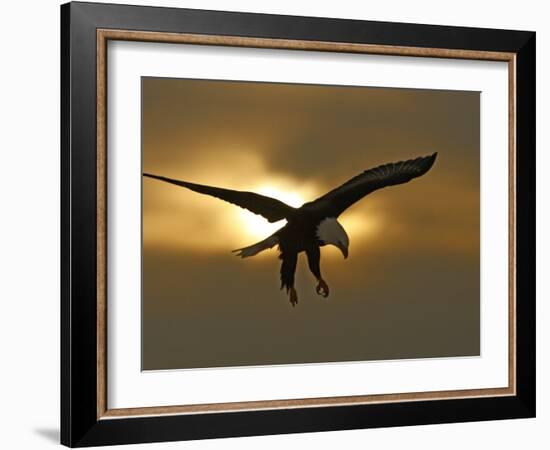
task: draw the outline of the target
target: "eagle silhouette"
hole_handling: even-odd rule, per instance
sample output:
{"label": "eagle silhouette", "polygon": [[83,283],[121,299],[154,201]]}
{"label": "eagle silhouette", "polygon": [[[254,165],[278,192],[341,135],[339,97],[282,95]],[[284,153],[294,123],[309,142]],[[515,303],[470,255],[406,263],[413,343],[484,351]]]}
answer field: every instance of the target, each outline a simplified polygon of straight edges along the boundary
{"label": "eagle silhouette", "polygon": [[298,254],[302,251],[306,253],[309,268],[318,281],[316,293],[326,298],[329,294],[329,287],[321,275],[320,264],[320,247],[327,245],[336,246],[342,253],[344,258],[348,258],[349,237],[337,218],[349,207],[367,195],[381,188],[406,183],[428,172],[436,160],[437,152],[431,155],[409,160],[385,164],[365,171],[322,196],[297,208],[292,207],[276,199],[255,193],[208,186],[146,173],[142,176],[162,181],[223,200],[262,216],[272,223],[285,219],[288,223],[274,233],[256,244],[232,251],[242,258],[250,257],[278,245],[282,262],[280,271],[281,281],[281,289],[285,288],[293,307],[299,302],[294,283]]}

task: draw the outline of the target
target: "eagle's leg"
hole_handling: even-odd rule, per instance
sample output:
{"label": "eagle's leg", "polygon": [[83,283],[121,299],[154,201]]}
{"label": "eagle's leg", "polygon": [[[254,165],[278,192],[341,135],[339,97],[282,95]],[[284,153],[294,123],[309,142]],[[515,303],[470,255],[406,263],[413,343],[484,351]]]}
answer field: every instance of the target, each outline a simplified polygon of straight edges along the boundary
{"label": "eagle's leg", "polygon": [[319,246],[315,245],[310,248],[306,251],[308,261],[308,265],[311,271],[317,279],[318,283],[316,287],[316,292],[317,294],[326,298],[329,294],[329,288],[327,284],[323,279],[321,275],[320,268],[320,250]]}
{"label": "eagle's leg", "polygon": [[291,252],[282,252],[279,259],[282,259],[281,272],[281,289],[286,288],[286,290],[289,295],[289,300],[293,307],[298,303],[298,298],[297,293],[294,287],[294,279],[297,262],[297,253]]}

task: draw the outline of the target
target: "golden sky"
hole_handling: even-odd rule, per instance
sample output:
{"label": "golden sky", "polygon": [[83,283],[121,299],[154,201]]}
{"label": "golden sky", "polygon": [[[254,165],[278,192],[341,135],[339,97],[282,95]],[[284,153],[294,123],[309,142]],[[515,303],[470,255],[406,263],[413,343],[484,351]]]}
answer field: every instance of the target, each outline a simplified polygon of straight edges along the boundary
{"label": "golden sky", "polygon": [[154,369],[467,355],[479,354],[479,93],[473,92],[438,91],[153,78],[143,78],[143,170],[168,177],[227,188],[254,191],[283,200],[293,206],[310,201],[366,169],[377,165],[439,152],[438,160],[428,174],[407,184],[379,190],[351,207],[340,218],[350,237],[350,257],[345,261],[336,249],[322,248],[321,270],[332,291],[327,301],[314,294],[315,280],[307,270],[305,258],[300,257],[296,285],[301,302],[293,309],[279,286],[279,262],[275,249],[244,261],[229,252],[265,238],[285,223],[270,224],[259,216],[219,200],[151,179],[143,179],[143,369]]}

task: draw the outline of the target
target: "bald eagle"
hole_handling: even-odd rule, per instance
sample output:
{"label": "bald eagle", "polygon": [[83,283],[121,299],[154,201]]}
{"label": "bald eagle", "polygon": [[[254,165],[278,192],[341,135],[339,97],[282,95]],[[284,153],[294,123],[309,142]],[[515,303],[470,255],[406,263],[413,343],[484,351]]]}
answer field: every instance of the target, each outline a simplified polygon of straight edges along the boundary
{"label": "bald eagle", "polygon": [[262,216],[270,222],[275,222],[285,219],[287,223],[269,237],[253,245],[232,251],[242,258],[250,257],[278,245],[282,262],[280,271],[281,289],[285,288],[293,307],[297,304],[298,298],[294,283],[298,254],[302,252],[306,253],[309,268],[318,281],[316,293],[326,298],[329,294],[329,287],[321,275],[320,264],[320,247],[327,245],[336,246],[342,253],[344,258],[348,258],[349,237],[337,218],[349,207],[373,191],[389,186],[402,184],[425,174],[433,165],[437,154],[409,160],[385,164],[365,171],[317,199],[298,208],[292,207],[276,199],[251,192],[238,191],[177,180],[143,172],[143,176],[180,186],[202,194],[209,195],[233,204]]}

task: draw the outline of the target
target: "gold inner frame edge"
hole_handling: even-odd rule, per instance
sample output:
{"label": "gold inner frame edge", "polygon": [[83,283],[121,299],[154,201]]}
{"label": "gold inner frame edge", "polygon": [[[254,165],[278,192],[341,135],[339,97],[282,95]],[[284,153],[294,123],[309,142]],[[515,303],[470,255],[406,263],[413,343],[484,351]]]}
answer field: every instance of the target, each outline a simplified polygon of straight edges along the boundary
{"label": "gold inner frame edge", "polygon": [[[97,63],[96,72],[97,90],[96,94],[97,122],[97,275],[97,420],[114,419],[126,417],[228,412],[367,404],[413,401],[509,396],[516,395],[516,237],[515,233],[516,211],[515,131],[516,127],[516,53],[453,49],[413,47],[316,41],[311,41],[177,33],[169,33],[108,29],[98,29],[96,33],[97,40],[96,57]],[[107,44],[109,40],[192,44],[277,49],[355,53],[401,56],[501,61],[508,62],[509,84],[508,100],[509,106],[509,152],[509,263],[508,378],[508,387],[494,388],[365,395],[326,397],[185,405],[155,406],[109,409],[107,402],[107,240],[107,176]]]}

